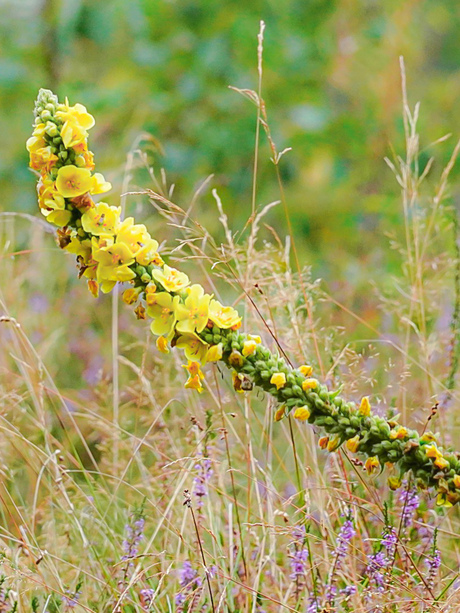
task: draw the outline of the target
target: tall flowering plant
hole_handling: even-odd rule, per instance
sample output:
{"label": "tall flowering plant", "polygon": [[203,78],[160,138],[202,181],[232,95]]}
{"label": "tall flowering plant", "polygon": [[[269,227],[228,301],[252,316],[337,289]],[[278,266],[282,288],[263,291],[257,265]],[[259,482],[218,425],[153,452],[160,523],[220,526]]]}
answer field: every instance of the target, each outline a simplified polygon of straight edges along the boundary
{"label": "tall flowering plant", "polygon": [[386,464],[394,469],[388,483],[394,489],[399,488],[403,476],[411,471],[419,489],[434,488],[438,505],[451,506],[460,500],[460,455],[439,446],[433,433],[427,432],[422,435],[399,424],[396,419],[380,417],[372,413],[368,397],[364,397],[360,403],[348,402],[314,378],[312,367],[307,364],[294,369],[282,358],[263,345],[259,336],[240,333],[241,319],[235,308],[223,305],[198,284],[193,284],[185,273],[168,266],[159,255],[157,241],[151,237],[144,225],[135,223],[132,217],[121,219],[121,208],[102,202],[95,203],[92,196],[110,191],[111,186],[100,173],[94,173],[93,153],[87,147],[88,130],[96,123],[83,105],[61,104],[51,91],[41,89],[36,102],[34,131],[27,143],[31,168],[38,173],[38,200],[41,213],[56,227],[59,247],[76,256],[80,277],[85,277],[92,295],[110,292],[118,282],[128,282],[131,286],[123,292],[123,300],[133,308],[138,319],[149,319],[159,352],[167,353],[174,347],[182,350],[186,360],[184,366],[189,376],[184,386],[202,392],[204,377],[202,369],[208,362],[221,361],[231,369],[235,389],[242,393],[258,387],[270,394],[279,404],[273,418],[278,421],[290,415],[301,421],[307,421],[326,433],[319,441],[320,447],[333,453],[344,444],[348,450],[366,456],[365,467],[370,474]]}

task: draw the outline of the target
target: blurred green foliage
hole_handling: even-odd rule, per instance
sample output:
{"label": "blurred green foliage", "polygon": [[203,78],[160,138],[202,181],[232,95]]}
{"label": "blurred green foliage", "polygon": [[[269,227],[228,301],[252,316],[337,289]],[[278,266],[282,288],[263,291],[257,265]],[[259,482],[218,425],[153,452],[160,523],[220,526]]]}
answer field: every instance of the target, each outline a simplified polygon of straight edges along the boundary
{"label": "blurred green foliage", "polygon": [[[107,174],[119,191],[127,152],[142,130],[152,134],[162,143],[166,154],[161,163],[176,186],[177,203],[186,206],[198,184],[211,173],[235,229],[241,228],[250,212],[256,108],[227,86],[257,89],[257,36],[260,18],[265,21],[263,96],[267,106],[272,133],[279,149],[293,147],[281,164],[290,213],[302,244],[302,251],[324,276],[337,279],[382,264],[383,233],[400,223],[399,188],[382,158],[394,147],[403,152],[399,56],[405,56],[410,99],[423,101],[420,126],[425,145],[458,128],[457,105],[460,93],[458,32],[460,28],[460,10],[457,0],[267,0],[263,2],[191,0],[5,0],[0,5],[0,125],[2,136],[0,167],[1,208],[36,213],[35,179],[28,169],[24,144],[30,132],[33,103],[39,87],[50,87],[63,97],[84,103],[98,120],[91,141],[99,170]],[[280,197],[266,139],[263,133],[257,203],[263,205]],[[210,191],[202,197],[200,213],[211,227],[216,213]],[[286,225],[280,206],[266,220],[284,236]],[[438,147],[435,174],[451,155],[452,141]]]}

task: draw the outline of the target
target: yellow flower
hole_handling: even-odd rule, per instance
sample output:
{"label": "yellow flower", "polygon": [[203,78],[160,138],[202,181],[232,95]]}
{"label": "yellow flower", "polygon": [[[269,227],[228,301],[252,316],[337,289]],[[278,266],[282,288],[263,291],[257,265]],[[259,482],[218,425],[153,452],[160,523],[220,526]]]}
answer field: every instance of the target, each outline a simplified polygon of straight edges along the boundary
{"label": "yellow flower", "polygon": [[456,474],[455,476],[454,474],[453,480],[454,486],[458,489],[460,489],[460,475]]}
{"label": "yellow flower", "polygon": [[176,308],[176,315],[178,322],[176,326],[177,331],[183,333],[192,333],[196,330],[199,333],[203,331],[208,321],[210,295],[204,293],[203,289],[200,285],[196,284],[191,286],[188,295],[183,303],[178,302]]}
{"label": "yellow flower", "polygon": [[168,336],[172,331],[176,322],[175,309],[179,297],[172,297],[168,292],[161,292],[153,294],[150,306],[147,309],[148,315],[153,318],[151,329],[155,335],[163,335]]}
{"label": "yellow flower", "polygon": [[276,386],[277,390],[278,390],[284,387],[286,383],[286,377],[285,373],[280,372],[276,372],[278,373],[275,373],[271,376],[270,383]]}
{"label": "yellow flower", "polygon": [[223,353],[223,343],[220,343],[216,345],[212,345],[208,350],[206,357],[206,361],[209,362],[215,362],[219,361],[222,357]]}
{"label": "yellow flower", "polygon": [[255,335],[249,334],[247,336],[248,340],[254,341],[258,344],[261,344],[261,338],[259,335]]}
{"label": "yellow flower", "polygon": [[375,456],[367,459],[365,463],[365,468],[368,473],[368,474],[372,474],[379,468],[380,464],[378,458]]}
{"label": "yellow flower", "polygon": [[126,304],[131,305],[136,303],[139,297],[139,296],[141,289],[139,288],[128,288],[123,292],[122,297],[123,300]]}
{"label": "yellow flower", "polygon": [[436,503],[438,506],[442,506],[448,508],[453,506],[451,502],[448,499],[446,494],[445,493],[442,493],[438,494],[436,499]]}
{"label": "yellow flower", "polygon": [[135,257],[137,262],[142,266],[146,266],[152,263],[162,262],[161,258],[157,252],[158,246],[158,242],[150,237],[135,253]]}
{"label": "yellow flower", "polygon": [[232,371],[232,380],[234,389],[239,393],[244,393],[244,391],[242,388],[243,375],[241,375],[235,371]]}
{"label": "yellow flower", "polygon": [[360,414],[365,416],[369,416],[371,412],[371,408],[369,400],[369,397],[366,396],[362,398],[359,409]]}
{"label": "yellow flower", "polygon": [[92,178],[92,184],[90,189],[90,193],[94,195],[105,193],[112,189],[112,184],[105,179],[101,173],[95,173]]}
{"label": "yellow flower", "polygon": [[63,197],[68,198],[73,198],[89,191],[92,183],[91,174],[89,170],[85,168],[79,168],[73,165],[62,166],[59,170],[56,181],[56,188]]}
{"label": "yellow flower", "polygon": [[187,365],[182,365],[183,368],[187,370],[190,376],[195,377],[193,376],[197,376],[201,379],[204,380],[204,375],[200,367],[200,363],[195,361],[191,361],[189,360]]}
{"label": "yellow flower", "polygon": [[134,310],[135,315],[138,320],[145,320],[146,318],[146,312],[145,307],[141,304],[139,304]]}
{"label": "yellow flower", "polygon": [[346,448],[355,454],[359,447],[360,437],[361,436],[357,435],[356,436],[346,441]]}
{"label": "yellow flower", "polygon": [[426,455],[429,458],[433,458],[438,459],[443,457],[442,453],[437,447],[435,444],[431,444],[433,445],[428,445],[425,447]]}
{"label": "yellow flower", "polygon": [[440,469],[444,469],[449,467],[450,465],[450,463],[443,457],[439,457],[435,459],[434,464]]}
{"label": "yellow flower", "polygon": [[99,285],[95,280],[91,279],[89,279],[88,282],[88,288],[92,295],[96,298],[98,297],[99,293]]}
{"label": "yellow flower", "polygon": [[390,439],[394,440],[397,439],[404,439],[408,434],[408,432],[406,428],[402,426],[398,426],[397,428],[390,431]]}
{"label": "yellow flower", "polygon": [[276,411],[274,417],[274,421],[278,422],[279,421],[285,416],[286,405],[281,405]]}
{"label": "yellow flower", "polygon": [[61,137],[66,148],[72,147],[81,143],[87,138],[88,134],[87,130],[93,127],[95,122],[93,117],[87,112],[85,107],[78,103],[74,107],[69,106],[67,99],[65,105],[59,105],[59,109],[55,115],[64,122],[61,132]]}
{"label": "yellow flower", "polygon": [[329,437],[327,436],[323,437],[321,437],[318,442],[319,447],[322,449],[326,449],[329,442]]}
{"label": "yellow flower", "polygon": [[145,288],[145,299],[148,306],[152,306],[154,304],[155,300],[154,295],[156,291],[156,285],[152,283],[149,283]]}
{"label": "yellow flower", "polygon": [[242,355],[239,351],[233,350],[231,352],[228,360],[230,365],[234,367],[238,367],[240,368],[242,367],[244,363],[244,359]]}
{"label": "yellow flower", "polygon": [[91,240],[80,240],[75,236],[71,238],[69,244],[64,249],[70,253],[71,253],[81,257],[87,264],[91,257]]}
{"label": "yellow flower", "polygon": [[[47,221],[59,227],[63,227],[68,224],[72,216],[70,211],[66,210],[56,210],[50,212],[46,215]],[[45,214],[45,210],[41,212]]]}
{"label": "yellow flower", "polygon": [[312,366],[308,365],[301,365],[298,369],[301,373],[303,375],[306,377],[310,377],[313,371],[313,370]]}
{"label": "yellow flower", "polygon": [[257,342],[254,340],[246,340],[243,345],[242,354],[245,357],[253,354],[256,350],[257,346]]}
{"label": "yellow flower", "polygon": [[160,282],[167,291],[172,292],[177,292],[186,287],[190,284],[188,276],[184,273],[174,268],[171,268],[166,264],[161,272],[161,270],[155,270],[152,272],[152,276],[156,281]]}
{"label": "yellow flower", "polygon": [[191,361],[199,361],[203,366],[206,362],[206,357],[208,349],[208,345],[204,342],[195,334],[186,334],[179,336],[175,346],[183,349],[187,359]]}
{"label": "yellow flower", "polygon": [[306,405],[301,407],[297,407],[294,412],[293,415],[294,418],[301,421],[307,421],[309,418],[311,413],[309,409]]}
{"label": "yellow flower", "polygon": [[60,104],[56,113],[56,116],[63,121],[72,121],[78,124],[87,130],[92,128],[95,124],[95,118],[89,113],[84,105],[78,103],[73,106],[70,106],[67,97],[64,104]]}
{"label": "yellow flower", "polygon": [[333,452],[340,446],[341,437],[338,435],[331,439],[329,440],[327,445],[327,449],[329,452]]}
{"label": "yellow flower", "polygon": [[302,383],[302,388],[304,391],[308,391],[314,389],[315,389],[319,386],[319,382],[314,378],[306,378]]}
{"label": "yellow flower", "polygon": [[156,341],[156,345],[159,351],[166,354],[169,353],[168,342],[167,338],[163,336],[159,336]]}
{"label": "yellow flower", "polygon": [[116,233],[116,231],[120,223],[121,207],[110,206],[103,202],[99,202],[93,207],[89,209],[82,215],[81,220],[83,228],[86,232],[93,235],[112,234]]}
{"label": "yellow flower", "polygon": [[32,150],[30,153],[30,167],[36,170],[49,172],[56,163],[58,159],[57,155],[52,152],[50,146],[44,146],[44,147]]}
{"label": "yellow flower", "polygon": [[200,394],[203,390],[203,386],[202,386],[200,377],[198,375],[194,375],[189,377],[184,385],[185,388],[190,389],[194,389],[198,391]]}
{"label": "yellow flower", "polygon": [[97,279],[104,293],[108,293],[115,285],[117,281],[122,282],[129,281],[135,278],[135,273],[129,266],[135,262],[131,252],[126,244],[118,242],[114,243],[112,237],[103,235],[100,237],[92,237],[92,257],[98,263],[97,270]]}
{"label": "yellow flower", "polygon": [[241,318],[238,313],[233,307],[228,306],[224,306],[216,299],[210,301],[209,310],[209,319],[215,324],[222,329],[227,329],[237,325],[241,322]]}
{"label": "yellow flower", "polygon": [[434,433],[430,432],[426,432],[420,437],[420,441],[425,442],[436,442],[437,438],[437,437]]}
{"label": "yellow flower", "polygon": [[402,483],[400,478],[398,477],[389,477],[388,480],[388,484],[391,490],[396,490],[400,487]]}

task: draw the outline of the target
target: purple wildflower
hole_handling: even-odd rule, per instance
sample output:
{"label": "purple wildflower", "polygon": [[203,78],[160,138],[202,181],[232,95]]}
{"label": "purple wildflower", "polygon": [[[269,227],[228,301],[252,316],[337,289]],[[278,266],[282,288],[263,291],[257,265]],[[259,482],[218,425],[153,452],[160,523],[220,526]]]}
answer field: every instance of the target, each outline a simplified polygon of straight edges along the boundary
{"label": "purple wildflower", "polygon": [[428,569],[428,573],[426,581],[427,586],[429,590],[432,590],[434,586],[434,582],[436,574],[441,565],[441,558],[440,551],[435,547],[431,555],[425,561],[425,565],[426,563]]}
{"label": "purple wildflower", "polygon": [[136,556],[139,550],[138,545],[145,535],[143,535],[145,524],[145,519],[141,516],[138,515],[136,519],[125,526],[125,538],[123,541],[122,545],[125,555],[122,556],[122,560],[128,560]]}
{"label": "purple wildflower", "polygon": [[368,556],[368,565],[366,569],[366,573],[369,578],[370,583],[374,586],[377,591],[382,592],[384,588],[384,572],[389,563],[388,559],[383,551],[379,551]]}
{"label": "purple wildflower", "polygon": [[339,568],[348,551],[349,546],[352,539],[356,533],[352,520],[347,519],[342,526],[338,534],[336,548],[334,552],[335,560],[335,571]]}
{"label": "purple wildflower", "polygon": [[305,573],[305,565],[308,560],[308,552],[305,548],[294,551],[292,555],[291,562],[290,562],[292,573],[291,571],[290,577],[293,581],[304,577]]}
{"label": "purple wildflower", "polygon": [[191,593],[202,586],[202,581],[198,574],[198,572],[194,569],[189,561],[184,561],[182,567],[178,572],[181,591],[176,594],[175,599],[176,607],[178,611],[182,611],[183,607]]}
{"label": "purple wildflower", "polygon": [[202,507],[204,503],[204,499],[208,494],[208,483],[213,475],[212,462],[209,457],[204,457],[195,465],[195,469],[199,472],[193,481],[194,483],[194,494],[197,498],[197,507]]}
{"label": "purple wildflower", "polygon": [[78,603],[78,601],[81,595],[81,591],[78,590],[74,592],[67,590],[66,593],[67,595],[63,596],[63,602],[65,610],[68,609],[72,609],[76,607]]}
{"label": "purple wildflower", "polygon": [[406,528],[411,526],[413,522],[414,515],[418,508],[420,503],[420,500],[415,489],[407,489],[407,485],[403,484],[399,494],[399,501],[402,507],[401,512],[401,522],[402,526]]}
{"label": "purple wildflower", "polygon": [[346,598],[348,598],[356,594],[357,590],[357,589],[355,585],[349,585],[344,588],[340,590],[340,594]]}
{"label": "purple wildflower", "polygon": [[387,526],[384,530],[383,535],[381,542],[382,546],[386,549],[388,559],[391,560],[393,559],[396,551],[396,547],[398,539],[397,533],[394,527]]}
{"label": "purple wildflower", "polygon": [[156,591],[151,588],[145,588],[141,590],[140,590],[139,594],[142,607],[147,610],[148,610],[152,602],[155,592]]}

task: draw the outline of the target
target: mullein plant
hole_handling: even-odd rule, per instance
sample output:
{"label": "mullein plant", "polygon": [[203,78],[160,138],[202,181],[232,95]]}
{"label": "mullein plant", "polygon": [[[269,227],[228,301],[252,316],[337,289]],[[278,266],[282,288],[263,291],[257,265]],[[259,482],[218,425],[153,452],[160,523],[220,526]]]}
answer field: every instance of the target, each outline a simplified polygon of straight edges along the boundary
{"label": "mullein plant", "polygon": [[27,141],[31,168],[38,174],[38,200],[41,213],[56,227],[59,247],[76,256],[80,277],[85,277],[92,295],[110,292],[119,281],[131,284],[123,293],[123,300],[132,307],[139,320],[149,319],[159,352],[168,353],[172,347],[182,350],[186,361],[184,368],[189,374],[184,387],[202,392],[204,384],[203,367],[210,362],[223,362],[232,372],[234,388],[242,394],[257,387],[271,395],[278,404],[273,418],[278,421],[290,416],[313,425],[324,433],[319,442],[320,447],[333,453],[344,444],[349,451],[364,455],[367,473],[373,473],[387,465],[393,469],[388,483],[393,490],[399,488],[403,478],[411,472],[419,489],[431,488],[436,492],[438,505],[451,506],[460,501],[460,454],[444,450],[438,445],[435,434],[427,432],[420,434],[399,424],[396,417],[386,418],[373,414],[368,396],[358,404],[347,401],[313,377],[313,368],[307,364],[294,368],[283,357],[264,346],[259,336],[240,333],[241,319],[234,307],[223,305],[198,284],[192,284],[185,273],[168,266],[157,252],[158,244],[143,225],[135,223],[132,217],[121,220],[121,209],[101,201],[96,203],[92,197],[109,191],[111,186],[100,173],[94,173],[93,153],[87,147],[88,130],[95,124],[94,119],[81,104],[60,103],[52,91],[41,89],[36,102],[33,136]]}

